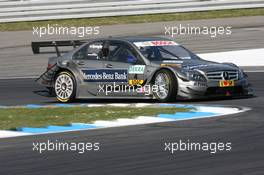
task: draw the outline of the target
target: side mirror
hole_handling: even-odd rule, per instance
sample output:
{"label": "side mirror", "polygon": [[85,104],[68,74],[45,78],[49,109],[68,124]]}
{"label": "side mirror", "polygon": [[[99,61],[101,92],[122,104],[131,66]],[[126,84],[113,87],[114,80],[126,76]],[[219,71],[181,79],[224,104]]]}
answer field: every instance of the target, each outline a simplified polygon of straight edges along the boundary
{"label": "side mirror", "polygon": [[133,56],[128,56],[127,59],[127,63],[136,63],[137,62],[137,58]]}

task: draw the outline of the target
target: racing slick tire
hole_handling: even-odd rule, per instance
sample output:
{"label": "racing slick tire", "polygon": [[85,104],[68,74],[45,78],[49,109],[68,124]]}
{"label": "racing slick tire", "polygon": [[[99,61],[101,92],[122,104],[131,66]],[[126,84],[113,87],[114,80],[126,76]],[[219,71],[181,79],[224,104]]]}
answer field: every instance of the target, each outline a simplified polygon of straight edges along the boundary
{"label": "racing slick tire", "polygon": [[154,92],[153,90],[153,92],[154,96],[161,102],[169,102],[174,101],[176,100],[178,85],[177,80],[173,73],[171,71],[164,69],[162,69],[155,74],[153,85],[156,85],[158,90]]}
{"label": "racing slick tire", "polygon": [[76,91],[76,82],[74,76],[68,71],[62,71],[56,76],[54,84],[54,89],[56,97],[60,102],[64,102],[64,103],[73,101],[75,99]]}

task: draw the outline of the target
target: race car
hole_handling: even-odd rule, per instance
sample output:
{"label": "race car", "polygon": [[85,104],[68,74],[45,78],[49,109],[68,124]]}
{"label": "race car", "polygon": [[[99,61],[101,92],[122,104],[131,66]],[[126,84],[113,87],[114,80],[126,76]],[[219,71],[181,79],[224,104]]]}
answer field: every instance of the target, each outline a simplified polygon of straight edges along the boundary
{"label": "race car", "polygon": [[[161,102],[175,101],[178,99],[200,99],[206,97],[228,97],[253,95],[253,91],[247,79],[247,75],[237,66],[231,63],[218,63],[204,60],[181,45],[172,40],[166,38],[154,37],[111,37],[107,38],[97,39],[86,41],[64,41],[42,42],[32,42],[32,48],[34,53],[40,53],[40,47],[45,47],[54,46],[58,56],[49,58],[47,71],[37,79],[38,83],[48,88],[50,93],[55,95],[60,102],[68,102],[77,99],[112,98],[121,98],[156,99]],[[74,46],[73,50],[68,52],[61,56],[58,47],[61,46],[70,46]]]}

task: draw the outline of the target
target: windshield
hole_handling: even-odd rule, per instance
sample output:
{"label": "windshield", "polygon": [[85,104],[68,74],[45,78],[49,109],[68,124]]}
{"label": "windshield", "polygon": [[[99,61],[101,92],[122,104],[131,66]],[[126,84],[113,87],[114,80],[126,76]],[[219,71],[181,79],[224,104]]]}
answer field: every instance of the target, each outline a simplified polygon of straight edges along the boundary
{"label": "windshield", "polygon": [[145,57],[151,61],[155,61],[172,60],[194,59],[200,59],[199,57],[183,47],[172,41],[147,41],[145,42],[137,42],[133,43],[138,47],[139,50],[144,56]]}

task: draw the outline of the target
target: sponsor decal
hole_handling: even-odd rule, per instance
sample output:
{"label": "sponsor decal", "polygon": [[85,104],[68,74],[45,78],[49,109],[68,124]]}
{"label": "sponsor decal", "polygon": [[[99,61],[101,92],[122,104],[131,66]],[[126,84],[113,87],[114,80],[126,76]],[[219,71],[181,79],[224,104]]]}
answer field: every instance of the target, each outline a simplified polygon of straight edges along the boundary
{"label": "sponsor decal", "polygon": [[172,67],[176,67],[180,68],[181,66],[181,64],[162,64],[159,66],[164,67],[168,66]]}
{"label": "sponsor decal", "polygon": [[87,56],[98,56],[98,54],[94,53],[88,53]]}
{"label": "sponsor decal", "polygon": [[220,81],[219,82],[219,87],[231,87],[235,86],[235,84],[234,80],[222,80]]}
{"label": "sponsor decal", "polygon": [[187,60],[192,58],[189,56],[185,57],[181,57],[181,59],[184,59]]}
{"label": "sponsor decal", "polygon": [[132,65],[134,66],[129,66],[129,68],[128,73],[131,74],[143,74],[145,69],[145,65]]}
{"label": "sponsor decal", "polygon": [[181,64],[184,62],[180,60],[164,60],[161,62],[168,64]]}
{"label": "sponsor decal", "polygon": [[110,69],[112,70],[106,69],[91,69],[87,70],[82,70],[82,73],[85,78],[84,81],[87,82],[127,82],[127,70],[125,69]]}
{"label": "sponsor decal", "polygon": [[127,81],[129,82],[129,85],[142,85],[144,81],[145,80],[134,79],[132,80]]}
{"label": "sponsor decal", "polygon": [[190,70],[197,69],[204,68],[212,66],[217,66],[217,64],[200,64],[200,65],[186,66],[183,68],[188,69],[192,69]]}
{"label": "sponsor decal", "polygon": [[172,41],[146,41],[142,42],[134,42],[134,43],[138,48],[142,47],[155,46],[167,46],[178,45],[176,42]]}
{"label": "sponsor decal", "polygon": [[199,82],[194,82],[194,86],[203,87],[207,87],[207,83]]}
{"label": "sponsor decal", "polygon": [[94,49],[102,49],[103,45],[102,47],[102,44],[93,44],[89,46],[89,48]]}

